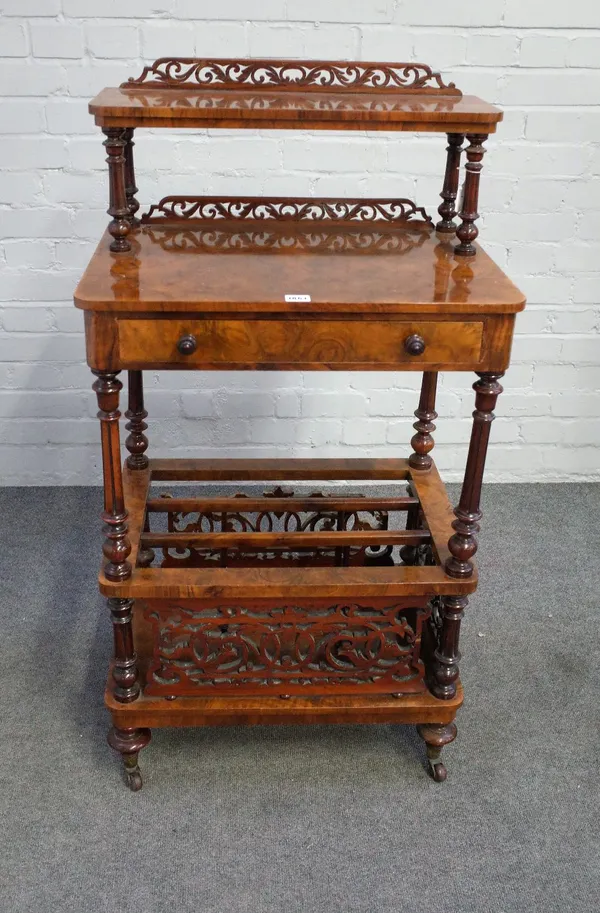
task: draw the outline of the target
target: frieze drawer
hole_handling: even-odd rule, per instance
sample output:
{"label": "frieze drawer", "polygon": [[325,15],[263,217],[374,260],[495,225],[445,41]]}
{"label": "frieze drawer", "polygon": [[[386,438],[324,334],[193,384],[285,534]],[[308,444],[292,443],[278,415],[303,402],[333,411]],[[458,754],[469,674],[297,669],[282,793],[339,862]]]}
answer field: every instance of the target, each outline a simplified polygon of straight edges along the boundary
{"label": "frieze drawer", "polygon": [[271,319],[267,320],[202,319],[192,318],[170,319],[124,319],[119,322],[120,363],[127,368],[155,366],[186,368],[280,368],[312,370],[327,369],[380,370],[384,368],[414,370],[451,368],[455,370],[477,366],[481,359],[484,321],[424,321]]}

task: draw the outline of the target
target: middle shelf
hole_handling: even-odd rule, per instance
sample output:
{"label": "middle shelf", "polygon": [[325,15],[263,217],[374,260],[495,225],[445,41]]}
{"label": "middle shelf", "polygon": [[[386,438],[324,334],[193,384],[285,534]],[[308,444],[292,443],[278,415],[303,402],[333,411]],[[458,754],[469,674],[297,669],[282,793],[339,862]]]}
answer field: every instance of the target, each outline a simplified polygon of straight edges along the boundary
{"label": "middle shelf", "polygon": [[[360,460],[203,460],[151,459],[147,469],[124,469],[125,502],[129,517],[132,575],[125,582],[111,582],[101,573],[101,587],[107,596],[208,598],[216,594],[236,598],[363,596],[466,594],[476,590],[477,575],[461,580],[448,576],[444,570],[454,513],[435,465],[428,470],[412,470],[405,459]],[[266,494],[222,493],[235,482],[272,483]],[[310,483],[310,490],[295,494],[281,482]],[[394,488],[389,495],[370,494],[376,481]],[[198,485],[211,487],[198,495]],[[346,484],[343,488],[332,488],[334,482]],[[359,492],[353,483],[363,482]]]}

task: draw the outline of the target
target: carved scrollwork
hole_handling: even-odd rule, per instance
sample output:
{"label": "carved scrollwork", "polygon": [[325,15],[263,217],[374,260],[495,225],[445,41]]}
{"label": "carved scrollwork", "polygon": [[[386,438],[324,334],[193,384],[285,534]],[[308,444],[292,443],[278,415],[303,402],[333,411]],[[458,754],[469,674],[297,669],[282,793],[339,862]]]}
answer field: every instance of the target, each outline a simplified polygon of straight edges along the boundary
{"label": "carved scrollwork", "polygon": [[[224,515],[219,512],[198,513],[185,515],[181,513],[169,513],[169,532],[187,532],[191,533],[216,532],[271,532],[276,529],[285,532],[327,531],[339,528],[347,530],[387,529],[387,513],[383,511],[355,511],[345,513],[342,527],[337,526],[340,520],[340,513],[334,510],[306,512],[291,507],[286,512],[265,510],[257,513],[229,512]],[[265,493],[265,497],[281,498],[286,496],[293,500],[293,492],[276,491]],[[323,497],[322,493],[314,493],[308,496],[314,498]],[[244,495],[238,495],[237,497],[243,505]]]}
{"label": "carved scrollwork", "polygon": [[371,224],[383,222],[389,224],[405,223],[416,217],[431,225],[432,220],[423,207],[417,207],[413,201],[403,198],[375,199],[295,198],[268,198],[254,197],[220,198],[196,196],[167,196],[148,210],[142,217],[143,224],[171,221],[202,222],[216,222],[220,220],[273,222],[314,222],[362,224]]}
{"label": "carved scrollwork", "polygon": [[[235,495],[240,504],[238,511],[196,511],[192,513],[167,511],[167,533],[217,533],[221,532],[258,533],[285,532],[290,533],[339,531],[388,530],[389,515],[387,511],[373,510],[340,512],[334,509],[315,511],[304,511],[294,506],[294,492],[277,488],[269,492],[264,492],[264,498],[290,498],[290,510],[243,511],[243,501],[248,496],[241,494]],[[291,564],[333,565],[337,557],[343,564],[394,563],[390,558],[391,549],[383,548],[376,549],[357,546],[342,548],[315,548],[293,551],[281,549],[264,551],[256,548],[231,548],[226,549],[166,546],[160,550],[162,567],[209,566],[225,563],[229,566],[266,564],[284,566]],[[309,494],[310,499],[324,497],[321,492]],[[170,497],[168,492],[161,497]]]}
{"label": "carved scrollwork", "polygon": [[205,88],[234,89],[249,88],[321,91],[326,90],[344,91],[376,90],[460,96],[462,94],[453,83],[446,85],[439,74],[426,64],[418,63],[341,62],[325,61],[281,61],[269,59],[238,60],[234,59],[186,58],[161,58],[145,68],[139,77],[129,79],[121,88],[134,88],[141,85],[151,85],[169,88]]}
{"label": "carved scrollwork", "polygon": [[424,666],[420,658],[420,643],[423,624],[430,612],[426,606],[389,605],[381,607],[355,604],[319,605],[309,609],[294,605],[272,606],[168,606],[151,603],[145,613],[155,630],[155,646],[145,693],[157,695],[197,694],[268,693],[304,694],[364,690],[378,692],[413,693],[425,690]]}

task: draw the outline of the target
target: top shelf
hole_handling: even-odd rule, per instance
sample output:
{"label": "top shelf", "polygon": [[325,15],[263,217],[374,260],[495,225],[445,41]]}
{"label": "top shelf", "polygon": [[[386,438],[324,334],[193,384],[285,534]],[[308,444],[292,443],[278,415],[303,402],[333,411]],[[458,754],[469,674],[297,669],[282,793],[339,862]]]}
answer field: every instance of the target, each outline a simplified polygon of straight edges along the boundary
{"label": "top shelf", "polygon": [[160,58],[140,75],[117,88],[105,88],[89,105],[97,125],[104,127],[197,127],[299,129],[382,130],[469,133],[493,133],[504,115],[499,109],[474,96],[463,96],[453,83],[447,85],[429,66],[418,63],[386,63],[317,61]]}

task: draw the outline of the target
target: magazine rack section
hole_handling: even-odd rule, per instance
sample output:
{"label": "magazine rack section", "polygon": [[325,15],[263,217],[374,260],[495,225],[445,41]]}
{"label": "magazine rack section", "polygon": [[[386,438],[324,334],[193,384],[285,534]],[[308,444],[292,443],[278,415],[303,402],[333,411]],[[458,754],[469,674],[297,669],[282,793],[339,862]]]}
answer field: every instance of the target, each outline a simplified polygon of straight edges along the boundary
{"label": "magazine rack section", "polygon": [[[515,314],[525,306],[523,296],[476,243],[477,203],[483,144],[502,116],[497,109],[461,92],[422,64],[162,59],[119,89],[105,89],[89,106],[107,137],[111,222],[76,291],[75,304],[85,310],[87,359],[94,373],[102,435],[105,538],[99,588],[108,598],[114,629],[114,651],[105,698],[113,723],[108,742],[122,754],[130,788],[142,787],[137,754],[149,741],[151,727],[249,723],[376,722],[417,723],[436,781],[446,779],[440,749],[456,737],[455,715],[463,700],[458,670],[460,625],[469,594],[476,590],[475,554],[484,463],[499,381],[509,362]],[[352,370],[419,371],[423,376],[409,459],[149,460],[142,370]],[[140,216],[133,160],[133,131],[139,126],[422,130],[447,133],[449,139],[438,224],[411,200],[168,196]],[[475,412],[461,499],[453,512],[432,458],[438,371],[475,371]],[[127,459],[121,468],[119,428],[119,371],[128,370]],[[463,135],[469,140],[458,229],[455,224]],[[372,482],[384,483],[389,494],[372,494]]]}

